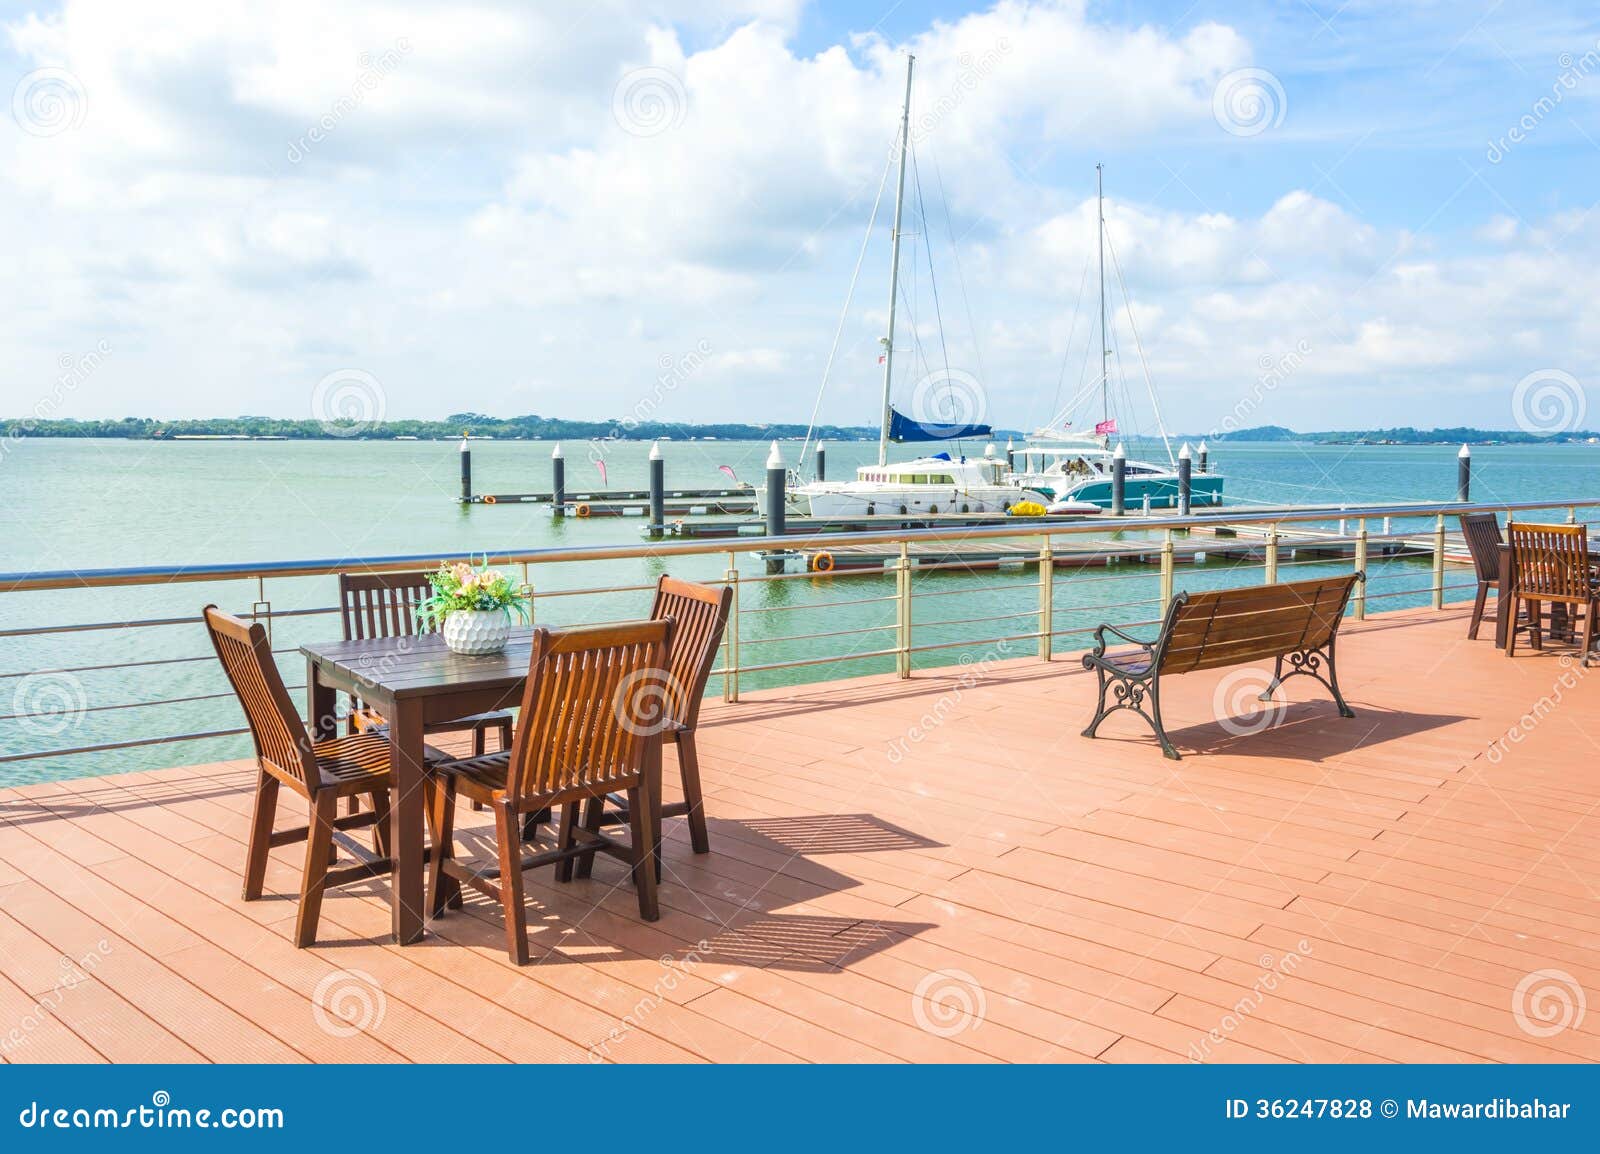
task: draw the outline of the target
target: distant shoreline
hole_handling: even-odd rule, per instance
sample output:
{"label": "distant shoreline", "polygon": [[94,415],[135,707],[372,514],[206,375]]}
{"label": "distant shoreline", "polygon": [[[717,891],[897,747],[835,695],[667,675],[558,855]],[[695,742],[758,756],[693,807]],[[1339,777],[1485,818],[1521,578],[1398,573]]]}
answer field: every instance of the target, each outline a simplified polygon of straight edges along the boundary
{"label": "distant shoreline", "polygon": [[[611,421],[580,421],[532,416],[501,419],[475,414],[458,414],[439,421],[326,422],[253,417],[158,421],[142,417],[101,421],[0,419],[0,439],[108,439],[212,443],[238,441],[407,441],[454,442],[464,437],[479,441],[557,441],[600,442],[801,440],[809,433],[806,425],[795,423],[760,425],[737,423],[672,424]],[[1218,434],[1173,435],[1170,440],[1221,445],[1230,443],[1389,446],[1600,444],[1600,433],[1584,430],[1554,431],[1544,435],[1522,430],[1490,430],[1466,427],[1423,430],[1407,427],[1354,431],[1299,432],[1280,426],[1264,426]],[[877,442],[880,433],[875,427],[821,425],[808,430],[812,439],[833,442]],[[990,440],[1024,442],[1026,435],[1014,429],[996,429]],[[1128,436],[1128,440],[1155,440],[1154,436]],[[938,443],[928,443],[928,451],[938,451]]]}

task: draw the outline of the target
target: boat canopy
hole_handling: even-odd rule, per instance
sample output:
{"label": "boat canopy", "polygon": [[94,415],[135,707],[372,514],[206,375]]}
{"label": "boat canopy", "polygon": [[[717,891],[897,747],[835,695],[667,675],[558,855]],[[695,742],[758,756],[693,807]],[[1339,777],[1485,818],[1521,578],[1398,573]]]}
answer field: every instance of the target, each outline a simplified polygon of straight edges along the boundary
{"label": "boat canopy", "polygon": [[924,423],[912,419],[891,408],[890,415],[889,439],[897,443],[942,441],[966,438],[986,438],[992,435],[992,427],[986,424],[964,424]]}

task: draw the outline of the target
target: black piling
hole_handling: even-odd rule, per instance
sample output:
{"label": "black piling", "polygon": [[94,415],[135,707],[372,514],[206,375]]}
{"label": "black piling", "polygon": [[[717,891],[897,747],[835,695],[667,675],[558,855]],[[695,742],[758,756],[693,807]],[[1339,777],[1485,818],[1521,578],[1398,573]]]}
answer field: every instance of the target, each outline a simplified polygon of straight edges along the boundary
{"label": "black piling", "polygon": [[[785,508],[786,492],[786,469],[777,442],[773,441],[766,465],[765,516],[767,537],[782,538],[786,530]],[[767,553],[766,568],[767,573],[778,573],[784,571],[785,561],[782,551],[775,549]]]}
{"label": "black piling", "polygon": [[463,437],[460,446],[460,503],[470,503],[473,499],[471,453],[467,438]]}
{"label": "black piling", "polygon": [[826,451],[824,443],[819,441],[816,448],[815,459],[815,480],[820,481],[826,480]]}
{"label": "black piling", "polygon": [[552,515],[556,518],[563,518],[565,514],[565,479],[564,456],[561,444],[557,442],[552,451]]}
{"label": "black piling", "polygon": [[1464,503],[1470,501],[1471,463],[1471,453],[1469,447],[1463,443],[1458,453],[1457,501]]}
{"label": "black piling", "polygon": [[1208,472],[1208,447],[1203,440],[1198,447],[1198,471],[1203,474]]}
{"label": "black piling", "polygon": [[1189,516],[1191,509],[1192,462],[1189,445],[1185,443],[1181,448],[1178,460],[1178,515]]}
{"label": "black piling", "polygon": [[1112,496],[1112,512],[1114,516],[1123,516],[1126,512],[1125,498],[1126,494],[1126,458],[1123,446],[1119,443],[1113,453]]}
{"label": "black piling", "polygon": [[649,455],[649,517],[648,536],[653,539],[658,539],[665,534],[664,498],[664,465],[659,442],[654,442]]}

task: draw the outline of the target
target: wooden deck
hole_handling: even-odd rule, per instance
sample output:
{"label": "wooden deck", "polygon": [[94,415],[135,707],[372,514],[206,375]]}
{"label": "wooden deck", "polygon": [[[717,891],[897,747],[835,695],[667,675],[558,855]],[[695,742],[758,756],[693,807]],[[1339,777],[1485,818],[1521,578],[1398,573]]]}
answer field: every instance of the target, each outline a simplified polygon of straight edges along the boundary
{"label": "wooden deck", "polygon": [[[547,870],[530,875],[536,961],[520,971],[507,962],[498,914],[480,901],[438,922],[424,945],[393,947],[382,882],[329,896],[317,949],[290,948],[291,899],[238,900],[252,771],[242,762],[0,790],[0,1052],[8,1061],[1404,1061],[1564,1061],[1600,1059],[1600,1011],[1579,1022],[1561,1003],[1600,992],[1600,683],[1551,652],[1508,659],[1485,640],[1467,644],[1461,613],[1410,611],[1350,624],[1341,643],[1343,686],[1359,717],[1342,721],[1307,678],[1289,682],[1291,704],[1272,729],[1237,737],[1215,721],[1213,700],[1248,697],[1236,672],[1172,680],[1166,714],[1185,760],[1169,763],[1137,719],[1108,720],[1097,742],[1077,736],[1091,712],[1092,682],[1073,656],[763,692],[736,706],[708,703],[702,745],[714,853],[695,859],[681,822],[669,823],[662,921],[642,924],[617,864],[601,860],[593,880],[558,886]],[[268,895],[292,891],[298,858],[277,851]]]}

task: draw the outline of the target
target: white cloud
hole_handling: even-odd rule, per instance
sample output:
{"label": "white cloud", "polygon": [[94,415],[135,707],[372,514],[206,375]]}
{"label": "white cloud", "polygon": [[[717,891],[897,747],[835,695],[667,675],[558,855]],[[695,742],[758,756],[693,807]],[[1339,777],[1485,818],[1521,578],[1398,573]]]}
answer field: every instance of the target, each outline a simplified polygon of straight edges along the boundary
{"label": "white cloud", "polygon": [[[1076,380],[1088,341],[1088,312],[1072,317],[1095,237],[1089,171],[1064,177],[1059,159],[1102,145],[1129,150],[1196,133],[1238,149],[1211,120],[1216,79],[1253,60],[1244,34],[1211,22],[1180,32],[1107,23],[1080,3],[1009,0],[892,42],[875,33],[799,52],[800,0],[602,2],[585,8],[479,0],[468,7],[412,0],[281,3],[70,0],[57,13],[19,18],[9,27],[10,69],[66,68],[87,102],[80,126],[51,136],[12,131],[0,143],[0,217],[12,259],[0,263],[0,305],[12,321],[0,371],[0,412],[19,411],[52,379],[58,358],[108,340],[118,353],[65,403],[76,413],[305,412],[314,381],[333,369],[359,365],[384,381],[391,415],[437,415],[446,408],[593,416],[623,411],[654,382],[660,361],[706,344],[713,353],[662,405],[670,419],[806,417],[897,125],[906,50],[917,55],[915,172],[932,217],[909,227],[935,245],[950,358],[987,380],[990,417],[1011,425],[1042,418],[1057,377]],[[1342,389],[1376,389],[1389,401],[1517,380],[1539,359],[1578,371],[1600,351],[1600,307],[1588,290],[1600,232],[1580,206],[1524,222],[1500,215],[1441,250],[1288,180],[1265,210],[1178,211],[1137,201],[1150,186],[1112,181],[1106,210],[1117,264],[1135,299],[1135,319],[1172,424],[1204,429],[1273,358],[1303,339],[1315,350],[1259,418],[1305,427],[1332,423]],[[823,419],[867,423],[874,415],[885,256],[874,243],[847,323]],[[944,356],[925,295],[900,330],[929,364]],[[666,127],[629,122],[626,86],[644,75]],[[1119,304],[1112,317],[1121,362],[1137,377],[1133,334]],[[482,398],[469,406],[440,401],[441,382],[470,383]],[[945,197],[961,244],[959,280],[946,235]]]}

